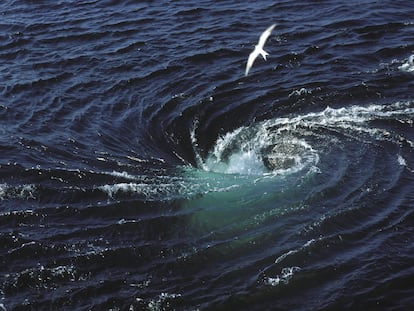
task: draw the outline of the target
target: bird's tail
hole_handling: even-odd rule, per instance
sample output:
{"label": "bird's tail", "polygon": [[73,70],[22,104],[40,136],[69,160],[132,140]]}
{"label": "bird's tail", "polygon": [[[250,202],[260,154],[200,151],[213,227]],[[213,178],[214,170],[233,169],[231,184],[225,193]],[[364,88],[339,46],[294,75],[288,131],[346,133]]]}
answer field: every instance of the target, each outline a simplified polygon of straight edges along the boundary
{"label": "bird's tail", "polygon": [[265,61],[266,59],[267,61],[266,57],[270,54],[268,53],[262,49],[261,49],[260,53]]}

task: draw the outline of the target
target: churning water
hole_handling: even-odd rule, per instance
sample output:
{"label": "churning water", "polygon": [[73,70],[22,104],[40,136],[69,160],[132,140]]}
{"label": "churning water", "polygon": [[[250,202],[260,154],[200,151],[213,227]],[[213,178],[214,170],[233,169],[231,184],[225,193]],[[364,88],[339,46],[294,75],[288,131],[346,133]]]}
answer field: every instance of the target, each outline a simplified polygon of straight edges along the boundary
{"label": "churning water", "polygon": [[[64,310],[268,310],[409,309],[414,306],[414,63],[414,5],[404,1],[265,1],[242,3],[235,1],[198,1],[190,4],[182,1],[39,1],[7,0],[0,3],[0,77],[0,264],[0,310]],[[258,58],[247,77],[243,77],[247,58],[262,31],[274,23],[278,24],[264,47],[270,54],[266,62]]]}

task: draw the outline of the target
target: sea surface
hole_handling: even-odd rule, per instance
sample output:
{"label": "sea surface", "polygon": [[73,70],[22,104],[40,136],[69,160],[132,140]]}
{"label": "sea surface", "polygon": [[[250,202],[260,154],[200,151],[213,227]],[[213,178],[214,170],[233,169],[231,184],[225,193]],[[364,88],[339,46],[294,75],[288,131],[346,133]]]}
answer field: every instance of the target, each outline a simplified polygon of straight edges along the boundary
{"label": "sea surface", "polygon": [[[414,67],[411,56],[414,52],[414,1],[209,1],[68,1],[3,0],[0,9],[0,310],[412,310],[414,303]],[[263,31],[275,22],[276,26],[263,48],[270,54],[265,62],[259,55],[248,75],[244,75],[247,58]]]}

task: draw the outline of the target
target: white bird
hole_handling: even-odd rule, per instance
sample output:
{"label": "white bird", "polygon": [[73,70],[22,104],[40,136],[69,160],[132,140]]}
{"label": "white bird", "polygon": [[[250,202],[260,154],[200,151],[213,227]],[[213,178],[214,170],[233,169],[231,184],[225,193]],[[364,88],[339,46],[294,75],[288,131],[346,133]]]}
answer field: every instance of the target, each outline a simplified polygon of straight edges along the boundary
{"label": "white bird", "polygon": [[276,24],[274,24],[269,27],[261,34],[258,44],[256,45],[254,50],[250,54],[248,58],[248,59],[245,72],[245,76],[247,76],[249,71],[251,68],[256,58],[259,54],[266,60],[266,56],[270,54],[265,51],[264,51],[263,47],[266,41],[270,35]]}

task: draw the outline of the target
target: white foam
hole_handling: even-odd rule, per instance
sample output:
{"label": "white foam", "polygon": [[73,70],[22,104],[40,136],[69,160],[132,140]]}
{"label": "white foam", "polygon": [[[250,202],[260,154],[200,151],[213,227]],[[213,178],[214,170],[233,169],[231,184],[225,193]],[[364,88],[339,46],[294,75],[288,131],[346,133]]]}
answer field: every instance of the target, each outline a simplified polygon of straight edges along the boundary
{"label": "white foam", "polygon": [[117,222],[118,225],[122,225],[132,223],[137,223],[140,221],[138,220],[127,220],[123,218],[121,219]]}
{"label": "white foam", "polygon": [[63,277],[67,277],[70,281],[76,281],[77,279],[75,267],[72,265],[68,266],[59,266],[48,269],[53,276],[63,278]]}
{"label": "white foam", "polygon": [[[282,160],[285,158],[290,158],[292,163],[286,167],[275,168],[271,173],[280,174],[296,172],[311,164],[315,165],[319,160],[318,154],[305,140],[292,137],[285,137],[279,130],[274,130],[272,123],[266,121],[252,127],[242,127],[219,138],[216,142],[214,148],[205,161],[203,168],[208,171],[230,174],[263,175],[269,173],[269,168],[264,164],[264,159],[270,151],[272,156]],[[283,154],[279,149],[284,146],[288,146],[293,151],[288,154]],[[295,147],[301,151],[294,151]]]}
{"label": "white foam", "polygon": [[150,301],[149,302],[147,306],[149,310],[154,311],[158,311],[165,310],[169,309],[169,301],[176,299],[181,297],[181,294],[177,294],[161,293],[155,301],[155,299]]}
{"label": "white foam", "polygon": [[[414,115],[414,108],[412,102],[397,102],[389,105],[372,104],[367,106],[354,106],[338,108],[328,107],[319,112],[313,112],[301,115],[295,115],[267,120],[248,127],[243,126],[218,138],[212,150],[204,162],[200,160],[202,168],[208,171],[223,173],[255,174],[259,175],[268,173],[268,168],[263,164],[262,153],[263,149],[275,146],[276,152],[280,143],[302,146],[303,151],[295,154],[286,154],[286,157],[294,158],[295,165],[287,169],[276,170],[275,173],[280,174],[296,172],[305,168],[316,167],[319,160],[319,151],[304,138],[297,138],[298,127],[302,128],[302,133],[311,133],[314,128],[328,127],[335,131],[340,131],[346,135],[351,135],[358,140],[361,133],[378,140],[391,139],[390,134],[383,129],[366,126],[370,120],[386,119],[411,120]],[[413,147],[413,142],[403,139]],[[193,133],[192,141],[196,141],[194,132]],[[307,90],[299,90],[299,95]],[[332,135],[332,141],[337,139]]]}
{"label": "white foam", "polygon": [[115,177],[119,177],[131,180],[136,180],[137,178],[137,177],[130,174],[124,171],[122,172],[113,171],[111,172],[105,174],[107,174]]}
{"label": "white foam", "polygon": [[130,182],[132,183],[118,183],[110,185],[108,184],[100,186],[97,188],[106,193],[107,193],[110,198],[114,198],[116,195],[121,193],[126,194],[140,194],[148,198],[155,198],[159,196],[163,193],[168,194],[175,185],[169,184],[159,184],[154,187],[154,185],[150,183],[136,183]]}
{"label": "white foam", "polygon": [[218,161],[222,161],[221,157],[228,145],[233,142],[234,138],[246,127],[241,127],[232,132],[227,133],[224,137],[218,139],[215,145],[213,152],[213,154],[217,160]]}
{"label": "white foam", "polygon": [[399,154],[397,157],[397,161],[399,165],[404,167],[413,174],[414,170],[409,167],[404,157],[403,157]]}
{"label": "white foam", "polygon": [[312,239],[308,241],[303,245],[299,248],[294,250],[291,250],[279,256],[275,261],[276,264],[281,262],[282,261],[287,257],[293,254],[295,254],[302,250],[306,249],[307,248],[311,245],[317,240],[314,239]]}
{"label": "white foam", "polygon": [[399,165],[404,166],[408,165],[407,164],[405,159],[400,155],[397,156],[397,160],[399,164]]}
{"label": "white foam", "polygon": [[0,185],[0,200],[11,199],[25,199],[27,200],[36,198],[37,187],[35,185],[31,184],[22,185],[16,186],[12,186],[5,183],[1,184]]}
{"label": "white foam", "polygon": [[199,124],[199,120],[196,118],[193,123],[193,125],[190,131],[190,136],[196,159],[197,164],[203,169],[206,170],[208,169],[206,168],[198,150],[198,143],[197,139],[196,132],[197,129]]}
{"label": "white foam", "polygon": [[399,70],[406,72],[414,72],[414,55],[411,55],[407,60],[407,61],[398,67]]}
{"label": "white foam", "polygon": [[287,284],[294,274],[301,270],[301,268],[297,266],[292,266],[294,267],[286,267],[282,269],[280,274],[275,277],[267,277],[263,280],[265,285],[276,286],[282,283]]}
{"label": "white foam", "polygon": [[220,186],[206,184],[204,179],[193,179],[189,176],[188,178],[182,177],[164,177],[160,176],[153,179],[147,179],[142,182],[136,182],[108,184],[98,186],[97,189],[107,194],[110,199],[114,199],[118,196],[127,195],[136,195],[141,196],[148,200],[167,200],[186,197],[187,198],[197,195],[212,192],[228,191],[230,188],[227,186],[220,187]]}
{"label": "white foam", "polygon": [[374,104],[366,106],[354,106],[339,108],[332,108],[328,106],[323,111],[310,113],[289,118],[279,118],[266,121],[274,126],[279,125],[285,125],[291,128],[303,124],[312,126],[313,125],[327,125],[341,127],[347,127],[350,125],[363,124],[373,119],[384,118],[388,118],[408,114],[414,114],[414,108],[411,102],[398,102],[388,105],[378,105]]}
{"label": "white foam", "polygon": [[223,173],[230,174],[236,174],[257,175],[265,173],[265,168],[263,163],[254,150],[248,150],[235,153],[229,156],[227,163],[221,162],[211,157],[208,158],[204,166],[210,171]]}
{"label": "white foam", "polygon": [[302,89],[295,90],[288,95],[289,98],[293,97],[297,97],[308,94],[311,94],[312,92],[307,90],[306,88],[300,88]]}

